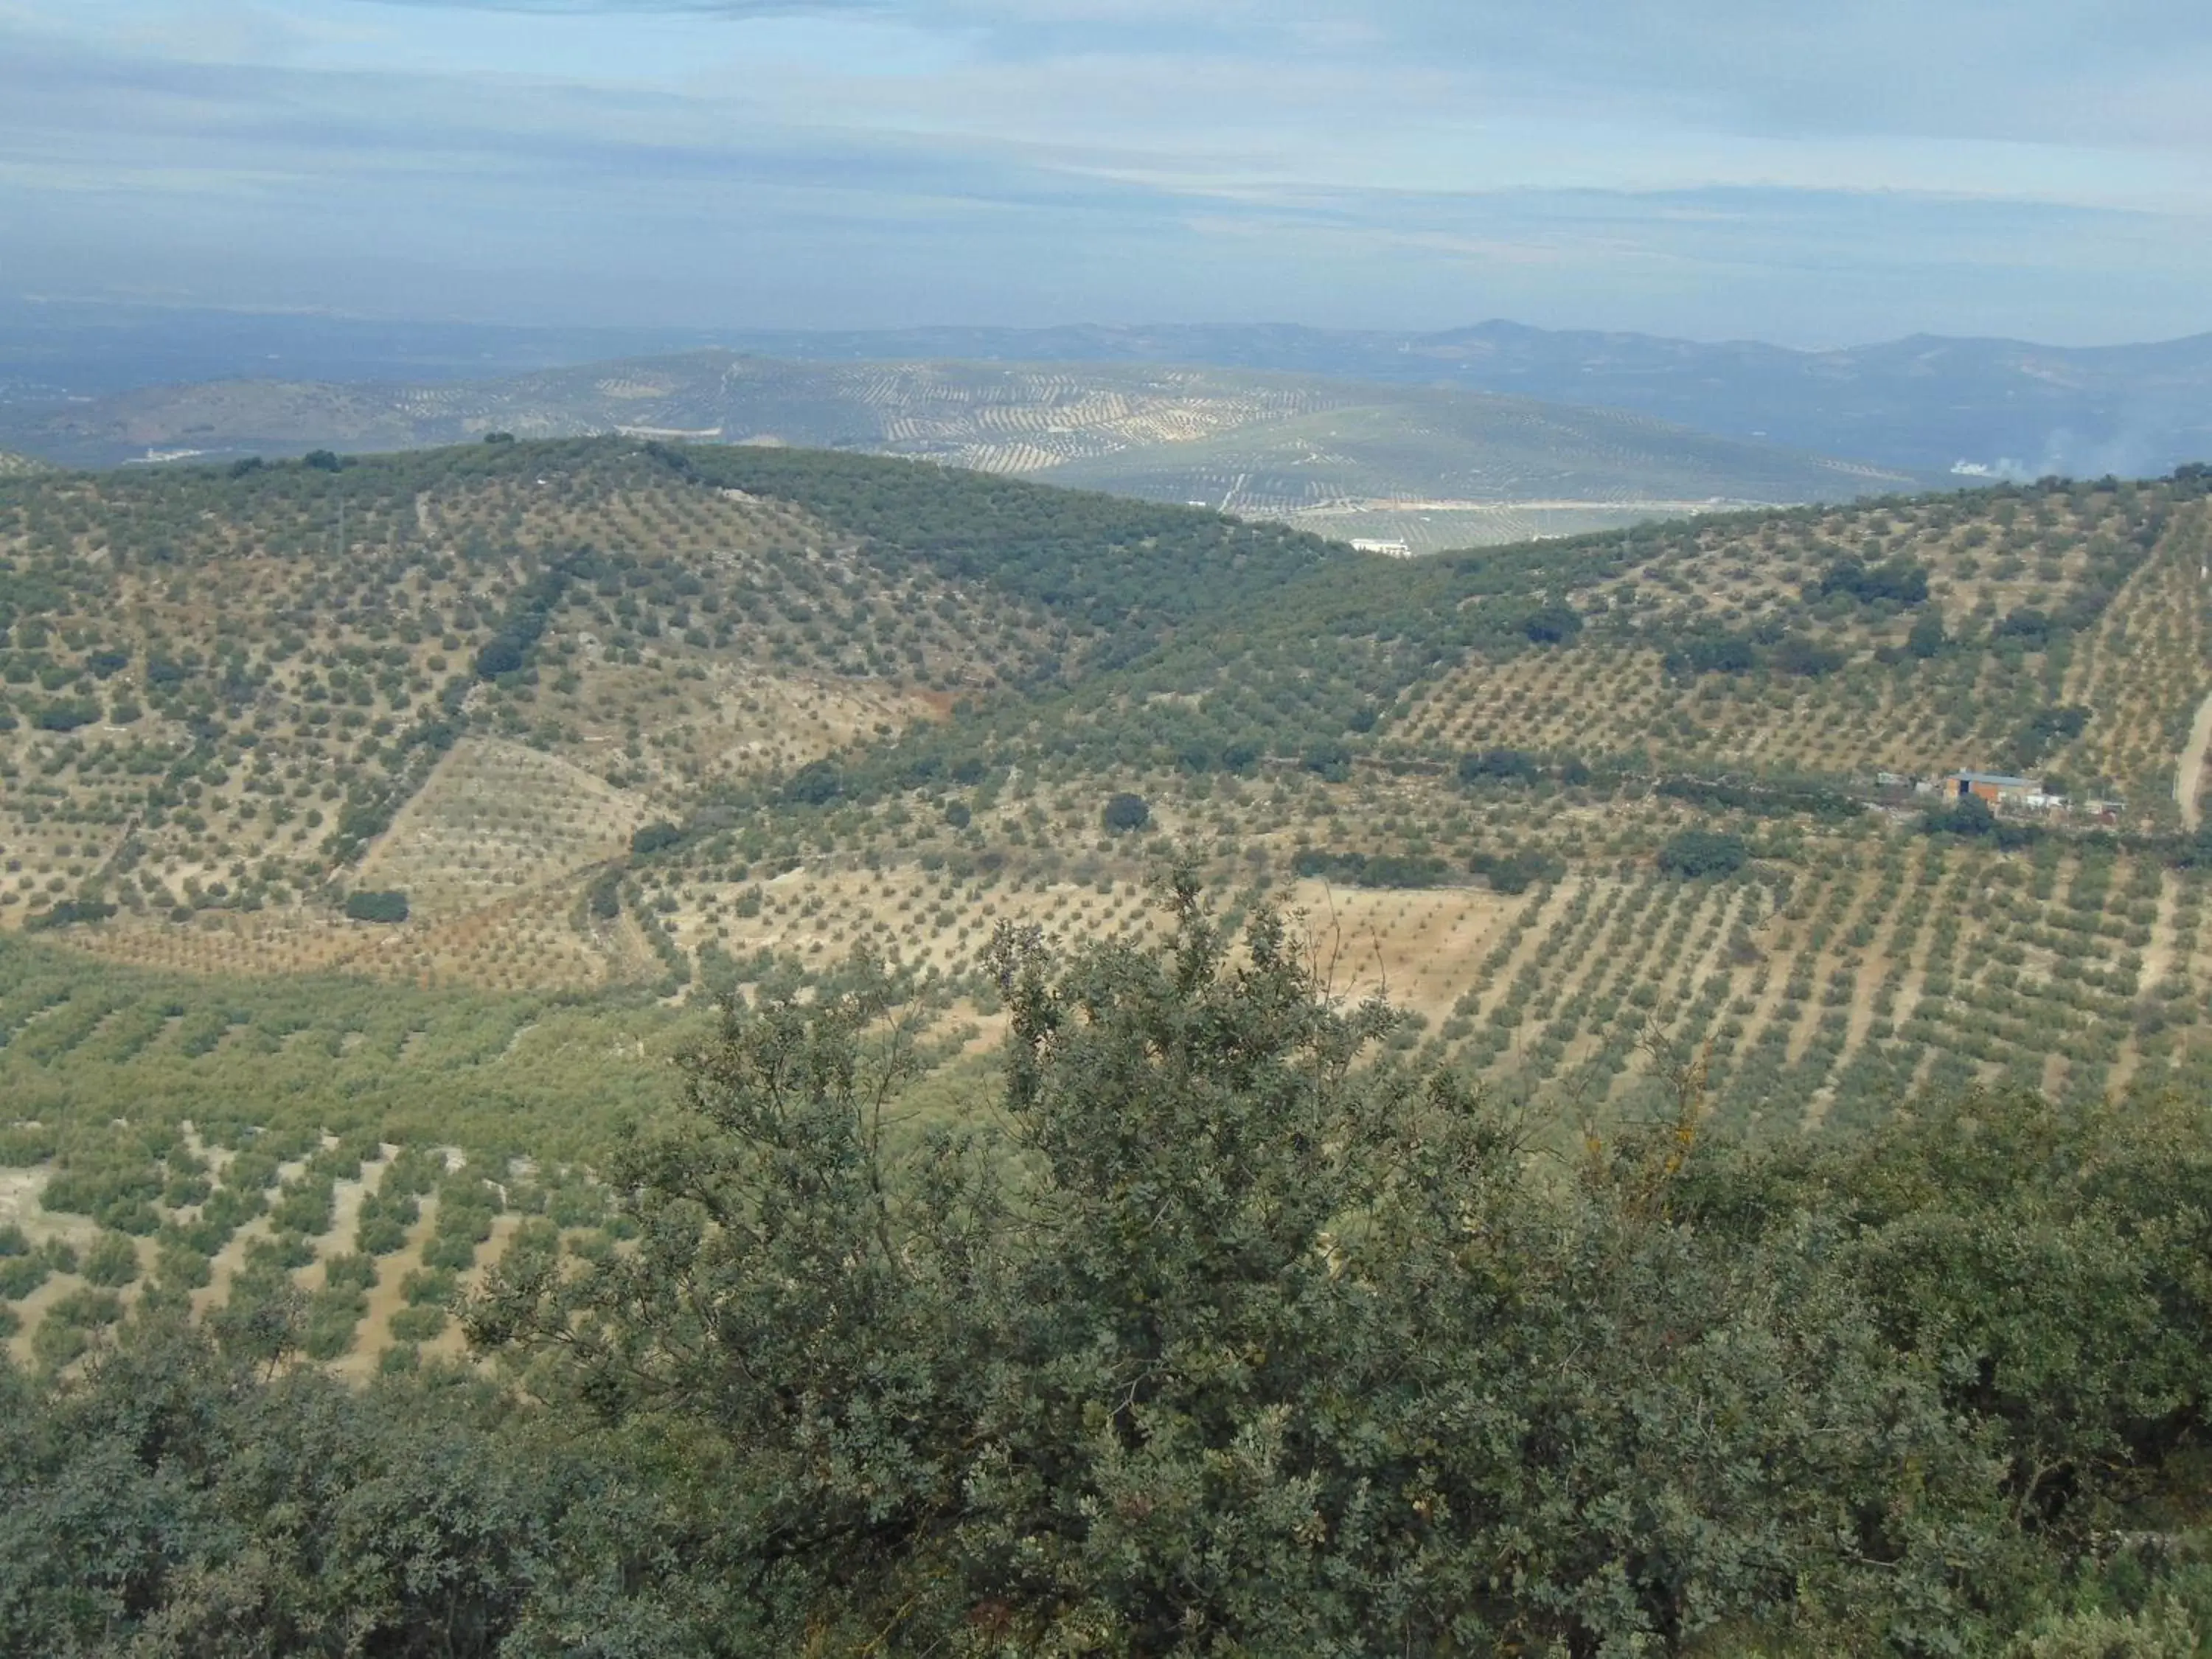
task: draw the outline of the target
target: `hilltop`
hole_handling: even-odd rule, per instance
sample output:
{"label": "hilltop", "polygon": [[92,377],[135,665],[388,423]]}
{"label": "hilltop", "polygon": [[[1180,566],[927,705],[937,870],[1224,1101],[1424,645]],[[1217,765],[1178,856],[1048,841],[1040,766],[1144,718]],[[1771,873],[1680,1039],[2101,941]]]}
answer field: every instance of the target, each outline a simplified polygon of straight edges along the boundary
{"label": "hilltop", "polygon": [[[544,881],[620,853],[640,823],[732,779],[787,772],[830,750],[941,711],[955,695],[1079,671],[1097,631],[988,582],[913,564],[790,503],[695,485],[630,445],[475,448],[392,461],[27,480],[1,504],[10,789],[0,824],[13,875],[0,901],[15,924],[46,902],[123,898],[129,915],[181,921],[206,908],[253,918],[348,866],[400,818],[401,836],[475,834],[434,872],[380,842],[368,872],[410,879],[421,921],[459,921],[496,902],[524,980],[548,927],[556,957],[595,958],[565,927],[568,899]],[[285,965],[348,959],[361,941],[345,931],[283,942]],[[231,965],[272,965],[248,942]]]}
{"label": "hilltop", "polygon": [[[956,1080],[1004,1017],[985,947],[1003,921],[1066,940],[1146,938],[1158,919],[1149,884],[1178,848],[1237,912],[1267,896],[1298,911],[1340,994],[1383,988],[1410,1015],[1393,1042],[1531,1102],[1542,1124],[1645,1111],[1664,1084],[1650,1052],[1695,1053],[1716,1118],[1753,1136],[1879,1121],[1913,1091],[2008,1080],[2082,1101],[2212,1079],[2208,848],[2175,799],[2212,684],[2206,478],[2025,487],[1759,512],[1413,561],[1376,559],[1294,529],[890,459],[604,438],[210,468],[17,477],[0,489],[0,1083],[17,1103],[0,1209],[68,1171],[121,1170],[75,1212],[197,1226],[187,1168],[256,1129],[282,1133],[287,1180],[337,1195],[287,1250],[309,1262],[344,1253],[373,1180],[438,1145],[496,1170],[523,1158],[585,1218],[601,1203],[583,1170],[651,1099],[629,1063],[683,1044],[709,993],[832,984],[857,946],[912,974]],[[1929,791],[1956,769],[2025,771],[2064,804],[1989,817]],[[236,1219],[199,1240],[222,1285],[275,1231]],[[380,1306],[354,1364],[447,1329]],[[441,1239],[427,1211],[404,1235],[403,1267]],[[959,1095],[930,1083],[915,1099],[927,1119]],[[360,1312],[333,1288],[343,1353]]]}
{"label": "hilltop", "polygon": [[1838,499],[1911,486],[1919,476],[1708,435],[1638,416],[1474,393],[1202,368],[908,362],[812,365],[709,351],[586,365],[487,381],[390,386],[233,381],[141,389],[51,410],[20,410],[0,434],[56,461],[100,465],[149,459],[299,454],[314,448],[389,451],[469,441],[495,429],[527,439],[619,433],[665,439],[836,448],[927,459],[961,467],[1304,524],[1334,535],[1404,540],[1417,550],[1620,525],[1733,504]]}
{"label": "hilltop", "polygon": [[[660,928],[573,927],[584,875],[620,866],[647,825],[672,826],[644,866],[695,895],[658,914],[689,939],[750,889],[740,869],[805,870],[852,885],[850,856],[994,852],[999,867],[1139,871],[1131,847],[1083,830],[1085,792],[1127,783],[1182,829],[1208,821],[1279,878],[1305,849],[1463,858],[1486,835],[1579,871],[1605,846],[1647,847],[1695,801],[1648,793],[1669,777],[1783,778],[1832,791],[1965,769],[2033,770],[2075,802],[2121,800],[2136,831],[2179,828],[2174,779],[2205,684],[2204,510],[2191,483],[2008,490],[1735,517],[1411,562],[1374,560],[1300,532],[899,463],[801,452],[587,441],[474,447],[379,459],[21,479],[0,507],[9,553],[4,927],[118,908],[93,933],[124,956],[189,967],[341,964],[439,978],[502,963],[494,984],[595,984],[639,972]],[[400,933],[315,920],[328,884],[410,893],[410,921]],[[903,932],[948,971],[966,957],[927,928]],[[1613,780],[1539,793],[1501,787],[1558,776]],[[1482,754],[1516,756],[1495,779],[1457,769]],[[746,927],[745,950],[784,935]]]}

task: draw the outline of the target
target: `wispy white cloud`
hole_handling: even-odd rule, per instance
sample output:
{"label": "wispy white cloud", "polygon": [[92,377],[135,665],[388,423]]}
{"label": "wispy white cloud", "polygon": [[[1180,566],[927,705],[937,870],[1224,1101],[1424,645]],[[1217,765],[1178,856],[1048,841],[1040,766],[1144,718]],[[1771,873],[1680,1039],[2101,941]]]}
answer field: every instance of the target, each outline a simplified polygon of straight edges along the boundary
{"label": "wispy white cloud", "polygon": [[[1309,320],[1443,324],[1498,310],[1547,320],[1832,338],[1921,326],[2109,337],[2200,327],[2212,198],[2212,15],[2175,0],[1839,0],[1816,11],[1754,0],[0,0],[0,281],[161,258],[213,301],[245,285],[297,304],[341,284],[357,307],[435,289],[452,305],[769,323],[1214,316],[1256,304]],[[498,275],[477,286],[421,280],[442,264]]]}
{"label": "wispy white cloud", "polygon": [[683,15],[738,17],[890,9],[894,0],[378,0],[379,3],[432,10],[474,11],[614,17]]}

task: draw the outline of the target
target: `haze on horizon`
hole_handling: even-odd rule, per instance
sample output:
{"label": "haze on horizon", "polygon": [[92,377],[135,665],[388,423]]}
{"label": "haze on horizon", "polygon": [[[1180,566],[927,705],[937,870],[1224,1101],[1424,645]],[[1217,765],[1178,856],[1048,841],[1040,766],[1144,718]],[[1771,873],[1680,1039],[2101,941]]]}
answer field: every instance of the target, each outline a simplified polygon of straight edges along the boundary
{"label": "haze on horizon", "polygon": [[0,0],[0,294],[562,325],[774,328],[1264,320],[1390,329],[1443,328],[1482,318],[1828,346],[1928,331],[2099,344],[2203,331],[2212,197],[2212,12],[2174,0],[1847,0],[1813,15],[1756,0],[1217,0],[1205,7],[1122,0]]}

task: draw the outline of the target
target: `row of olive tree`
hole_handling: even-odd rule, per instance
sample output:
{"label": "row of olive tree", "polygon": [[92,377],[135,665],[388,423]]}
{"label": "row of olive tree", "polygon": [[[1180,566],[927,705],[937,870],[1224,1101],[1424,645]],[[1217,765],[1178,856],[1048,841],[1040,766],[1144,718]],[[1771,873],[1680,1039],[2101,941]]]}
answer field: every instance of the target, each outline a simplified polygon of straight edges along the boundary
{"label": "row of olive tree", "polygon": [[2212,1182],[2201,1111],[2069,1113],[2028,1097],[1926,1108],[1872,1139],[1756,1156],[1699,1140],[1698,1067],[1660,1055],[1676,1110],[1549,1159],[1522,1122],[1450,1077],[1370,1060],[1394,1015],[1331,1000],[1309,945],[1268,914],[1231,941],[1184,881],[1165,949],[1099,948],[1064,963],[1009,930],[993,955],[1011,1018],[1003,1093],[964,1130],[902,1120],[915,1036],[879,975],[728,1016],[688,1064],[682,1121],[633,1146],[617,1174],[635,1245],[580,1264],[541,1237],[512,1253],[466,1324],[509,1382],[433,1372],[354,1395],[303,1370],[262,1376],[283,1331],[218,1327],[213,1345],[149,1318],[77,1382],[10,1379],[0,1437],[0,1644],[10,1650],[745,1653],[2002,1652],[2040,1623],[2055,1651],[2190,1652],[2212,1584],[2170,1547],[2112,1563],[2112,1539],[2185,1470],[2212,1375],[2204,1273]]}

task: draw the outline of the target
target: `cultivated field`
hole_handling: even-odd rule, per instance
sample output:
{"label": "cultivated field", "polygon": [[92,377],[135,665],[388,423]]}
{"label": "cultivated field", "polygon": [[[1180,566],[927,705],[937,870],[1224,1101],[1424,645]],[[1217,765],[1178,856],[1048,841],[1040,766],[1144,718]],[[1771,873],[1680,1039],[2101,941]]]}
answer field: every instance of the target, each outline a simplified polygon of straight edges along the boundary
{"label": "cultivated field", "polygon": [[[456,1350],[446,1304],[513,1238],[580,1252],[613,1248],[594,1172],[610,1146],[671,1102],[667,1055],[702,1031],[712,999],[814,994],[860,949],[908,971],[942,1064],[911,1103],[928,1120],[978,1112],[1002,1015],[988,945],[1009,924],[1078,945],[1148,938],[1169,860],[1194,863],[1231,921],[1266,902],[1296,912],[1323,981],[1349,999],[1382,990],[1408,1017],[1392,1041],[1523,1099],[1547,1132],[1639,1112],[1692,1072],[1719,1121],[1774,1136],[1875,1122],[1917,1091],[2008,1079],[2084,1100],[2212,1082],[2210,848],[2174,799],[2194,716],[2212,689],[2207,501],[2195,477],[1707,517],[1477,554],[1376,561],[1294,531],[886,461],[611,441],[207,472],[17,479],[0,493],[0,1279],[18,1352],[64,1362],[151,1286],[210,1307],[301,1297],[313,1356],[360,1373]],[[1958,769],[2030,771],[2067,804],[1978,818],[1916,787]],[[645,404],[648,377],[605,392]]]}
{"label": "cultivated field", "polygon": [[[1494,507],[1565,499],[1587,507],[1528,508],[1540,530],[1595,527],[1607,502],[1634,520],[1671,515],[1662,502],[1777,502],[1851,498],[1934,480],[1701,433],[1639,416],[1505,397],[1188,366],[925,362],[805,363],[708,351],[465,383],[416,386],[231,382],[148,389],[37,416],[0,436],[60,462],[100,465],[179,451],[198,458],[298,454],[307,449],[391,450],[468,441],[495,430],[532,440],[588,435],[828,447],[927,459],[947,465],[1258,516],[1397,500],[1458,500]],[[1493,539],[1478,518],[1460,545]]]}

